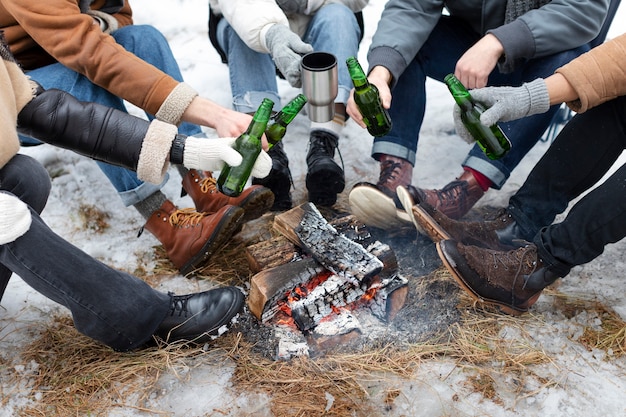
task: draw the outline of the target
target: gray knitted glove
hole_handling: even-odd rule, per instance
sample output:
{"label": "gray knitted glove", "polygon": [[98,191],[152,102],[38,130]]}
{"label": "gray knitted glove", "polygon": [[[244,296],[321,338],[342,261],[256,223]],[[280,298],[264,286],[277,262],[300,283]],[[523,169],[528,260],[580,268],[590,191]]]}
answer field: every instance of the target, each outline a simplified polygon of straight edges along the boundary
{"label": "gray knitted glove", "polygon": [[276,0],[276,2],[281,9],[282,9],[285,14],[303,14],[308,6],[308,0]]}
{"label": "gray knitted glove", "polygon": [[[483,125],[490,126],[500,121],[509,121],[518,119],[532,115],[546,112],[549,108],[549,96],[544,79],[539,78],[531,82],[525,83],[519,87],[488,87],[471,90],[470,93],[474,100],[483,104],[488,108],[481,116],[480,120]],[[473,138],[466,129],[461,120],[459,106],[455,105],[453,115],[457,134],[463,139],[469,143],[475,142]]]}
{"label": "gray knitted glove", "polygon": [[286,26],[279,24],[274,24],[267,32],[265,41],[275,65],[292,87],[301,87],[301,74],[300,67],[301,55],[308,53],[313,51],[313,46],[303,42],[298,35],[293,32]]}
{"label": "gray knitted glove", "polygon": [[544,79],[539,78],[531,82],[525,83],[519,87],[489,87],[472,90],[470,93],[475,101],[481,102],[489,108],[481,116],[481,121],[485,126],[490,126],[499,121],[509,121],[518,119],[532,115],[546,112],[549,108],[549,96]]}

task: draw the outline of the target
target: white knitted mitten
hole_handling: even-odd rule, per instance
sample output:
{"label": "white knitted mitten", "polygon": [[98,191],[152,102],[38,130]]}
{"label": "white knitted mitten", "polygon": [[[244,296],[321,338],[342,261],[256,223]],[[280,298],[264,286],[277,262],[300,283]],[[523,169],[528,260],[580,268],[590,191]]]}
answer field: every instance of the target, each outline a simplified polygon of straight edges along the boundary
{"label": "white knitted mitten", "polygon": [[30,210],[26,204],[13,195],[5,192],[0,192],[0,244],[4,244],[12,242],[24,234],[29,230],[32,220]]}

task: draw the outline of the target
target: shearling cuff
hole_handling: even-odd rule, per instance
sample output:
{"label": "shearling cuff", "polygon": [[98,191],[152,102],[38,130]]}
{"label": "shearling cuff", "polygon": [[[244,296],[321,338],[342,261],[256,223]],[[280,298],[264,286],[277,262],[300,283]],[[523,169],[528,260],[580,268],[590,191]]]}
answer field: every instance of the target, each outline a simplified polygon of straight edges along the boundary
{"label": "shearling cuff", "polygon": [[177,133],[177,126],[156,120],[152,120],[142,144],[137,167],[137,175],[139,179],[152,183],[158,184],[162,181],[169,166],[169,156],[172,143]]}
{"label": "shearling cuff", "polygon": [[98,10],[89,10],[85,13],[97,19],[100,23],[101,30],[105,33],[109,34],[118,29],[119,24],[116,18],[110,14],[102,12]]}
{"label": "shearling cuff", "polygon": [[180,124],[183,114],[194,98],[198,96],[198,94],[192,87],[185,83],[181,83],[176,87],[175,87],[156,113],[156,118],[165,122],[176,125]]}

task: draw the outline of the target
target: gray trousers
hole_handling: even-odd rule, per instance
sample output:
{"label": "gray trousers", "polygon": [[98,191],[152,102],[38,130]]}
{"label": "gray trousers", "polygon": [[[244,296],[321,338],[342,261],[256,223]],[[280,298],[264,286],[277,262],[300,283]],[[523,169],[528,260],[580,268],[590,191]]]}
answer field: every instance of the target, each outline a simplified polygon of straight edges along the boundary
{"label": "gray trousers", "polygon": [[148,341],[167,313],[170,299],[169,295],[156,291],[139,278],[111,268],[82,251],[52,231],[39,216],[45,205],[50,191],[50,181],[47,171],[36,161],[30,157],[18,154],[0,170],[0,192],[9,192],[24,201],[31,208],[32,224],[28,231],[13,242],[0,246],[0,297],[4,291],[12,272],[17,274],[24,282],[43,295],[69,309],[78,331],[119,351],[126,351],[139,347]]}

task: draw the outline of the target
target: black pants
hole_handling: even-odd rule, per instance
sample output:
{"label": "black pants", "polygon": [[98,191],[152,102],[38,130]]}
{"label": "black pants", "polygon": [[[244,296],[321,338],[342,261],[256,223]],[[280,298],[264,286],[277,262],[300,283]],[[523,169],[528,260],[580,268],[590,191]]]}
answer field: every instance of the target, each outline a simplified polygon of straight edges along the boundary
{"label": "black pants", "polygon": [[607,244],[619,241],[626,235],[626,165],[622,165],[601,184],[578,201],[561,223],[553,224],[556,216],[565,211],[569,203],[593,187],[609,170],[626,147],[626,97],[619,97],[576,116],[565,126],[549,149],[533,169],[524,184],[509,201],[509,210],[524,232],[526,239],[536,244],[541,258],[550,265],[551,270],[561,276],[567,275],[572,267],[586,263],[599,256]]}

